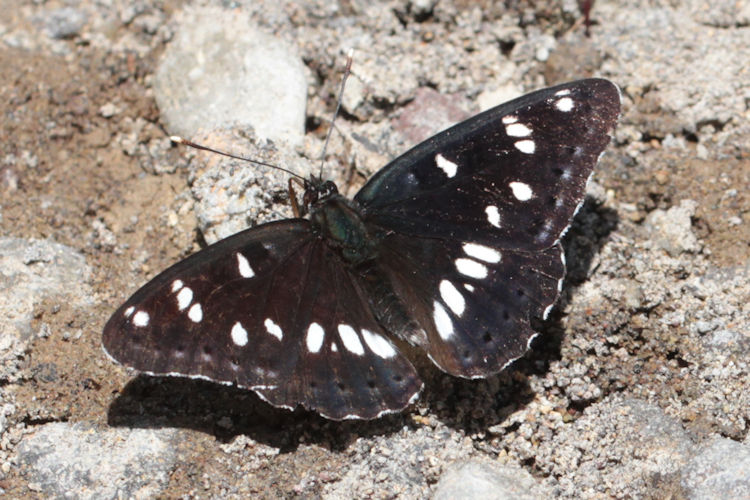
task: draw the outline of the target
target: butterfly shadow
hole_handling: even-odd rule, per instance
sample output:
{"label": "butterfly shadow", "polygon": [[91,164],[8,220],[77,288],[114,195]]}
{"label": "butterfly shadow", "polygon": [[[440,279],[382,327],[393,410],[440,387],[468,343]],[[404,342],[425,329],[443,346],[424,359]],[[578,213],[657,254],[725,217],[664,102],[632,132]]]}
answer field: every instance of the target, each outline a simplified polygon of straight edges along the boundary
{"label": "butterfly shadow", "polygon": [[127,384],[109,407],[107,419],[109,425],[142,428],[180,428],[194,430],[212,435],[220,442],[230,442],[235,436],[245,435],[257,442],[278,448],[283,452],[294,452],[301,442],[312,443],[334,450],[344,450],[359,437],[387,434],[398,431],[411,422],[406,414],[392,414],[373,421],[348,420],[339,422],[328,420],[312,412],[299,408],[293,411],[275,408],[263,401],[252,391],[202,380],[178,377],[138,375]]}
{"label": "butterfly shadow", "polygon": [[[611,234],[618,227],[619,219],[616,211],[600,205],[591,197],[587,197],[562,241],[567,263],[566,275],[561,296],[548,318],[543,321],[539,318],[531,323],[538,333],[528,353],[502,372],[486,379],[470,380],[453,377],[445,374],[432,366],[419,366],[426,388],[420,401],[445,425],[462,431],[468,435],[490,431],[506,433],[502,429],[511,429],[519,424],[503,425],[508,416],[535,400],[535,394],[528,380],[532,377],[544,377],[552,363],[561,359],[561,346],[566,332],[562,323],[563,313],[578,287],[582,285],[595,269],[598,255]],[[571,409],[581,412],[587,404],[582,402]]]}

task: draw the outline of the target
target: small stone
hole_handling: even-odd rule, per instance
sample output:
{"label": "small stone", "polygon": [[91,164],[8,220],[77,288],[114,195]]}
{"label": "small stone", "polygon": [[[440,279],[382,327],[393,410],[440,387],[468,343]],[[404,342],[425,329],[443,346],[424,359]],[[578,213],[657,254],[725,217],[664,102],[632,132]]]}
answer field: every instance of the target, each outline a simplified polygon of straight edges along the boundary
{"label": "small stone", "polygon": [[114,103],[109,102],[99,107],[99,113],[102,117],[109,118],[117,114],[121,111]]}
{"label": "small stone", "polygon": [[307,83],[304,66],[298,53],[279,39],[255,27],[249,18],[238,11],[218,8],[188,8],[175,18],[178,23],[176,35],[167,48],[154,76],[154,95],[169,133],[194,138],[200,129],[212,130],[224,127],[252,128],[259,137],[296,145],[303,143],[307,91]]}
{"label": "small stone", "polygon": [[674,206],[667,210],[654,210],[646,219],[646,227],[652,232],[652,239],[657,247],[666,251],[674,257],[682,253],[696,253],[701,247],[692,231],[692,218],[698,205],[694,200],[682,200],[678,206]]}
{"label": "small stone", "polygon": [[689,461],[681,471],[681,484],[685,491],[685,498],[703,498],[730,499],[750,498],[750,446],[725,438],[716,436]]}
{"label": "small stone", "polygon": [[39,15],[36,19],[44,25],[44,30],[50,38],[61,39],[71,38],[78,35],[86,22],[86,13],[71,7],[63,7],[63,8],[48,10]]}
{"label": "small stone", "polygon": [[452,465],[440,478],[435,490],[433,500],[450,500],[462,498],[504,500],[504,499],[531,500],[542,498],[552,498],[552,491],[547,491],[526,471],[516,466],[485,461],[473,460]]}

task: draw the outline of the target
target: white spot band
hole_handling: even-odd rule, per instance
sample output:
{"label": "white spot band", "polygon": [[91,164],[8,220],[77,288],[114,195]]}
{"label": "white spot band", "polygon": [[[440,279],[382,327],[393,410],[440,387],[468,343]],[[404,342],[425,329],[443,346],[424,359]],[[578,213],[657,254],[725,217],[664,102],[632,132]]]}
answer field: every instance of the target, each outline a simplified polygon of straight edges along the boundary
{"label": "white spot band", "polygon": [[150,320],[150,317],[148,313],[144,311],[139,311],[134,314],[132,320],[133,324],[137,327],[144,327],[148,325]]}
{"label": "white spot band", "polygon": [[340,324],[338,327],[338,332],[345,348],[349,351],[360,356],[364,355],[364,349],[355,330],[350,325]]}
{"label": "white spot band", "polygon": [[506,132],[508,136],[515,137],[527,137],[531,135],[532,131],[529,127],[521,123],[514,123],[506,125]]}
{"label": "white spot band", "polygon": [[436,165],[450,178],[454,177],[456,174],[458,166],[457,164],[447,159],[440,154],[436,154],[435,159]]}
{"label": "white spot band", "polygon": [[559,111],[564,112],[569,112],[574,108],[574,104],[573,100],[569,97],[563,97],[557,101],[556,100],[555,106]]}
{"label": "white spot band", "polygon": [[233,326],[231,330],[231,336],[232,340],[236,345],[241,347],[246,345],[248,342],[248,333],[244,327],[242,326],[240,322],[236,322]]}
{"label": "white spot band", "polygon": [[493,226],[500,229],[500,215],[497,206],[491,205],[484,210],[487,216],[488,222]]}
{"label": "white spot band", "polygon": [[458,271],[462,274],[466,276],[478,279],[487,278],[488,270],[486,266],[474,260],[465,258],[460,258],[455,260],[455,264]]}
{"label": "white spot band", "polygon": [[185,287],[180,289],[177,295],[177,299],[178,305],[179,310],[182,311],[188,307],[192,301],[193,297],[193,292],[189,287]]}
{"label": "white spot band", "polygon": [[279,325],[275,323],[272,319],[266,318],[264,322],[264,326],[269,334],[275,337],[279,340],[283,340],[283,333]]}
{"label": "white spot band", "polygon": [[535,144],[533,140],[529,139],[520,140],[515,142],[514,144],[517,149],[523,153],[528,154],[533,154],[535,151]]}
{"label": "white spot band", "polygon": [[455,314],[460,317],[464,313],[466,304],[464,297],[461,294],[451,282],[447,280],[441,280],[439,287],[440,293],[443,300],[453,312]]}
{"label": "white spot band", "polygon": [[236,255],[237,255],[238,266],[238,270],[241,276],[245,278],[252,278],[255,274],[248,261],[239,251]]}
{"label": "white spot band", "polygon": [[198,323],[202,321],[203,317],[202,306],[198,303],[194,303],[188,311],[188,316],[193,322]]}
{"label": "white spot band", "polygon": [[312,322],[308,328],[307,332],[306,341],[306,345],[309,352],[314,353],[318,353],[322,346],[325,334],[322,326],[315,322]]}
{"label": "white spot band", "polygon": [[465,243],[462,248],[466,254],[479,260],[489,263],[499,263],[501,259],[501,253],[493,248],[474,243]]}
{"label": "white spot band", "polygon": [[520,201],[527,201],[532,198],[533,192],[529,185],[525,183],[521,182],[512,182],[508,185],[512,190],[514,196]]}
{"label": "white spot band", "polygon": [[454,333],[454,327],[451,318],[439,302],[435,301],[433,305],[434,309],[433,315],[433,319],[438,333],[443,340],[448,340]]}
{"label": "white spot band", "polygon": [[389,341],[382,336],[363,328],[362,335],[368,347],[372,350],[374,354],[382,358],[390,358],[396,355],[396,351]]}

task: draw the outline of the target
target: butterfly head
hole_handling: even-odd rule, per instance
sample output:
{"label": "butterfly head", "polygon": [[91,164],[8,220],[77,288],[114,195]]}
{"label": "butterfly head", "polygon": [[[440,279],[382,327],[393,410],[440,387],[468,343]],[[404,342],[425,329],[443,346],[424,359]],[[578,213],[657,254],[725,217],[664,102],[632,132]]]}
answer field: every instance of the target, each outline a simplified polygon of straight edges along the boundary
{"label": "butterfly head", "polygon": [[308,181],[305,184],[305,191],[303,197],[303,206],[307,209],[317,204],[325,201],[338,194],[338,190],[335,184],[330,180],[322,182],[313,178],[312,182]]}

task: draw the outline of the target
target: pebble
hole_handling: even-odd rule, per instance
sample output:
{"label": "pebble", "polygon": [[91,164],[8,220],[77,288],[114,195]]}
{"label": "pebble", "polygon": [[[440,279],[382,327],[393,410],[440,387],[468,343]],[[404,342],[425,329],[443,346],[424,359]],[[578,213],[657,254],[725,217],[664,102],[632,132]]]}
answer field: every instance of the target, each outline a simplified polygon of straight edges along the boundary
{"label": "pebble", "polygon": [[506,465],[483,460],[474,460],[452,465],[441,477],[436,487],[433,499],[438,500],[471,499],[478,500],[536,500],[542,498],[552,498],[552,492],[547,490],[542,484],[537,482],[527,471],[518,466]]}
{"label": "pebble", "polygon": [[699,251],[701,246],[692,230],[692,224],[691,219],[695,214],[698,203],[692,200],[682,200],[678,206],[674,206],[667,210],[656,209],[649,214],[645,222],[646,228],[651,231],[653,240],[656,246],[666,251],[673,257],[685,252],[693,253]]}
{"label": "pebble", "polygon": [[164,121],[170,133],[191,138],[201,129],[208,130],[225,127],[253,128],[258,137],[297,145],[303,142],[307,91],[305,69],[299,55],[285,43],[254,26],[246,16],[236,11],[217,8],[203,8],[187,7],[180,17],[175,37],[168,46],[154,77],[154,95]]}
{"label": "pebble", "polygon": [[60,39],[71,38],[78,35],[86,22],[86,14],[80,10],[70,7],[61,7],[63,8],[52,9],[45,11],[38,15],[36,19],[43,25],[44,30],[51,38]]}
{"label": "pebble", "polygon": [[158,430],[150,429],[102,428],[89,424],[56,422],[40,426],[22,441],[18,449],[18,458],[30,478],[29,488],[47,497],[88,499],[107,498],[144,498],[157,496],[167,484],[176,458],[172,441],[178,432],[172,429]]}

